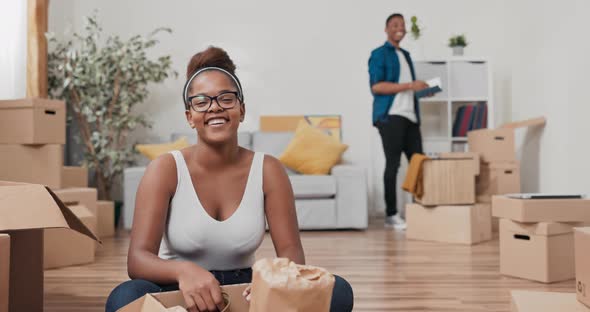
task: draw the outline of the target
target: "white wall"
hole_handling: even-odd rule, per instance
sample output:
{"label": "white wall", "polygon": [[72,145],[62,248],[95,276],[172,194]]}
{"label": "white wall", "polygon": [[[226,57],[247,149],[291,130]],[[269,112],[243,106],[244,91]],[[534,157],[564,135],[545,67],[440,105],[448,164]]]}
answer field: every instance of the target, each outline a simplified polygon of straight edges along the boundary
{"label": "white wall", "polygon": [[60,34],[66,29],[81,29],[81,15],[88,15],[97,7],[105,33],[114,33],[126,37],[139,33],[144,34],[159,26],[172,27],[174,35],[162,37],[161,44],[153,51],[154,55],[171,54],[176,70],[181,74],[179,79],[169,79],[163,84],[152,88],[152,95],[143,107],[151,116],[155,126],[149,132],[136,134],[139,140],[167,139],[170,133],[188,129],[184,120],[180,93],[184,80],[185,66],[191,55],[209,45],[217,45],[226,49],[238,66],[238,74],[244,85],[248,116],[242,130],[255,130],[258,126],[258,116],[262,114],[329,114],[338,113],[342,115],[344,141],[351,146],[345,156],[346,160],[360,164],[368,169],[371,205],[375,211],[382,212],[384,205],[382,199],[382,168],[384,160],[377,132],[371,125],[371,98],[368,86],[367,61],[370,51],[385,42],[384,22],[389,13],[400,12],[407,16],[416,15],[423,21],[424,36],[417,44],[408,37],[404,43],[419,57],[436,58],[450,56],[450,49],[446,45],[449,36],[456,33],[465,33],[471,44],[466,51],[467,55],[488,57],[494,65],[494,94],[497,109],[496,120],[503,121],[510,110],[510,71],[506,59],[509,52],[503,48],[507,31],[502,20],[506,10],[505,1],[438,0],[422,1],[399,0],[395,1],[316,1],[308,0],[288,2],[267,0],[249,1],[192,1],[186,0],[149,2],[138,0],[117,1],[113,0],[93,1],[60,0],[51,2],[49,29]]}
{"label": "white wall", "polygon": [[[590,173],[588,133],[590,135],[590,104],[588,93],[590,66],[590,43],[586,38],[586,32],[590,27],[590,21],[586,16],[590,9],[590,2],[582,0],[572,0],[556,2],[527,0],[518,2],[514,9],[511,24],[515,33],[510,46],[514,52],[513,67],[512,117],[516,120],[542,115],[547,116],[547,124],[544,130],[530,132],[523,148],[523,187],[525,191],[590,193],[590,184],[588,180]],[[523,15],[528,17],[523,20]]]}
{"label": "white wall", "polygon": [[0,99],[10,99],[21,98],[26,95],[26,56],[27,24],[26,20],[27,14],[27,1],[22,1],[0,0],[0,19],[1,23],[0,32],[0,63]]}

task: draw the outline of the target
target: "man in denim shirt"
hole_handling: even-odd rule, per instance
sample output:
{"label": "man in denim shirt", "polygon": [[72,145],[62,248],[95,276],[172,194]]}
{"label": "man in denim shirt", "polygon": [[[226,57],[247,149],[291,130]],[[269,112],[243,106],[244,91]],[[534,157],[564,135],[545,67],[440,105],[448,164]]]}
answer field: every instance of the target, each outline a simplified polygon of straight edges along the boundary
{"label": "man in denim shirt", "polygon": [[410,55],[407,51],[400,48],[400,43],[406,33],[405,23],[403,15],[396,13],[389,16],[386,21],[385,31],[387,35],[387,40],[384,45],[372,51],[369,61],[370,87],[374,98],[373,105],[373,125],[378,128],[381,137],[386,159],[384,178],[384,184],[386,208],[386,226],[402,230],[406,228],[405,222],[400,216],[397,210],[396,189],[396,179],[402,151],[409,161],[414,153],[423,153],[420,129],[420,116],[418,102],[414,92],[429,87],[425,82],[416,80],[412,61]]}

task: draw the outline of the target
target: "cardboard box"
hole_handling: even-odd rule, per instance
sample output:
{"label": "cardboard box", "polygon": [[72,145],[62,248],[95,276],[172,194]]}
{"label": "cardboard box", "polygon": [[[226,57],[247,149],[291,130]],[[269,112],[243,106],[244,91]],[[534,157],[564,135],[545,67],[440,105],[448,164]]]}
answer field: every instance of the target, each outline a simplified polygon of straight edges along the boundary
{"label": "cardboard box", "polygon": [[8,312],[9,288],[10,257],[10,236],[7,234],[0,234],[0,312]]}
{"label": "cardboard box", "polygon": [[496,217],[508,219],[521,222],[575,222],[590,221],[590,199],[519,199],[500,195],[492,196],[492,215]]}
{"label": "cardboard box", "polygon": [[590,286],[590,227],[586,227],[584,228],[578,228],[574,229],[574,243],[576,283],[577,299],[590,308],[590,289],[587,287]]}
{"label": "cardboard box", "polygon": [[62,167],[62,183],[61,188],[66,188],[87,187],[88,185],[88,172],[87,168],[83,167],[67,166]]}
{"label": "cardboard box", "polygon": [[521,192],[520,170],[518,162],[505,162],[503,163],[482,163],[480,167],[480,173],[476,178],[476,194],[478,202],[491,202],[493,195],[499,195],[519,193]]}
{"label": "cardboard box", "polygon": [[416,202],[426,206],[475,204],[475,178],[479,173],[479,160],[478,156],[472,153],[447,153],[438,158],[424,161],[422,169],[423,197],[416,198]]}
{"label": "cardboard box", "polygon": [[93,215],[97,215],[97,190],[93,188],[71,188],[67,189],[62,189],[54,190],[54,192],[63,203],[67,206],[82,205],[86,207]]}
{"label": "cardboard box", "polygon": [[575,300],[575,293],[544,292],[538,291],[531,291],[513,290],[511,293],[511,311],[516,312],[589,312],[590,310]]}
{"label": "cardboard box", "polygon": [[35,145],[5,144],[0,144],[0,180],[24,182],[28,183],[41,184],[56,189],[60,188],[63,162],[63,147],[57,144]]}
{"label": "cardboard box", "polygon": [[114,202],[110,201],[97,201],[97,233],[100,238],[115,236],[115,223],[114,225],[115,213]]}
{"label": "cardboard box", "polygon": [[[169,292],[148,294],[136,300],[117,311],[120,312],[166,312],[168,308],[179,306],[186,307],[186,305],[182,293],[179,291],[173,291]],[[248,312],[249,308],[249,304],[242,295],[243,292],[249,284],[237,284],[235,285],[231,285],[221,286],[223,292],[224,292],[228,295],[230,302],[228,309],[223,312]]]}
{"label": "cardboard box", "polygon": [[10,100],[4,100],[0,101],[0,144],[65,144],[66,140],[66,115],[65,102],[57,100],[53,100],[37,98],[26,98],[28,99]]}
{"label": "cardboard box", "polygon": [[445,206],[427,207],[417,204],[408,204],[406,207],[406,220],[407,224],[406,237],[412,239],[463,244],[473,244],[489,240],[491,239],[491,219],[490,206],[485,204],[481,205]]}
{"label": "cardboard box", "polygon": [[540,126],[546,124],[546,119],[542,117],[506,124],[497,129],[480,129],[467,132],[468,140],[468,147],[470,152],[479,153],[483,162],[512,162],[516,161],[515,134],[514,136],[515,129],[523,127]]}
{"label": "cardboard box", "polygon": [[[45,229],[44,234],[44,269],[50,269],[64,267],[68,266],[85,264],[94,262],[95,256],[95,241],[82,234],[66,229]],[[85,207],[81,205],[67,206],[85,226],[96,234],[96,228],[97,218]]]}
{"label": "cardboard box", "polygon": [[97,197],[97,192],[95,188],[83,187],[74,187],[76,188],[61,189],[53,191],[62,202],[67,206],[83,205],[87,209],[94,215],[96,215],[96,206],[98,202]]}
{"label": "cardboard box", "polygon": [[9,301],[9,312],[38,312],[43,310],[43,228],[63,228],[70,229],[83,234],[97,241],[99,239],[65,206],[49,188],[39,185],[8,182],[0,182],[0,232],[9,234],[11,241],[10,248]]}
{"label": "cardboard box", "polygon": [[559,223],[555,222],[521,223],[506,219],[500,219],[500,226],[499,240],[500,248],[500,274],[547,283],[569,280],[575,278],[574,259],[574,248],[573,227],[584,225],[584,223]]}

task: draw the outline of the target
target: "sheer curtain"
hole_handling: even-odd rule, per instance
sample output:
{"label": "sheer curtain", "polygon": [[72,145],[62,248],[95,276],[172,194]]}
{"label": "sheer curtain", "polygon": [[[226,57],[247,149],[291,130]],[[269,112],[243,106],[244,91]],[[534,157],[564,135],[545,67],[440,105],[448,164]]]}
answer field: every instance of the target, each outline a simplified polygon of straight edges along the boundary
{"label": "sheer curtain", "polygon": [[27,24],[27,1],[21,0],[17,1],[11,0],[0,0],[0,99],[7,99],[22,98],[26,96],[26,78]]}

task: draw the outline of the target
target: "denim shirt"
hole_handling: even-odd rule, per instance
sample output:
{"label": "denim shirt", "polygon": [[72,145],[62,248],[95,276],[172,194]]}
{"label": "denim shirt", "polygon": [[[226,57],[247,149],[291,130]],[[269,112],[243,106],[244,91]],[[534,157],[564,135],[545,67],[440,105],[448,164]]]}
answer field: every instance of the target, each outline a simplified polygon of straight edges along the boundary
{"label": "denim shirt", "polygon": [[[368,62],[369,68],[370,84],[371,88],[376,83],[385,81],[395,83],[399,83],[400,71],[400,61],[396,52],[396,48],[387,40],[384,45],[372,51]],[[381,122],[387,122],[388,113],[394,101],[396,94],[386,95],[380,95],[372,93],[374,98],[373,103],[373,125],[376,126]],[[400,49],[405,57],[410,69],[412,80],[415,80],[415,76],[414,67],[409,52],[403,49]],[[414,95],[414,106],[418,124],[420,124],[420,115],[418,101]]]}

